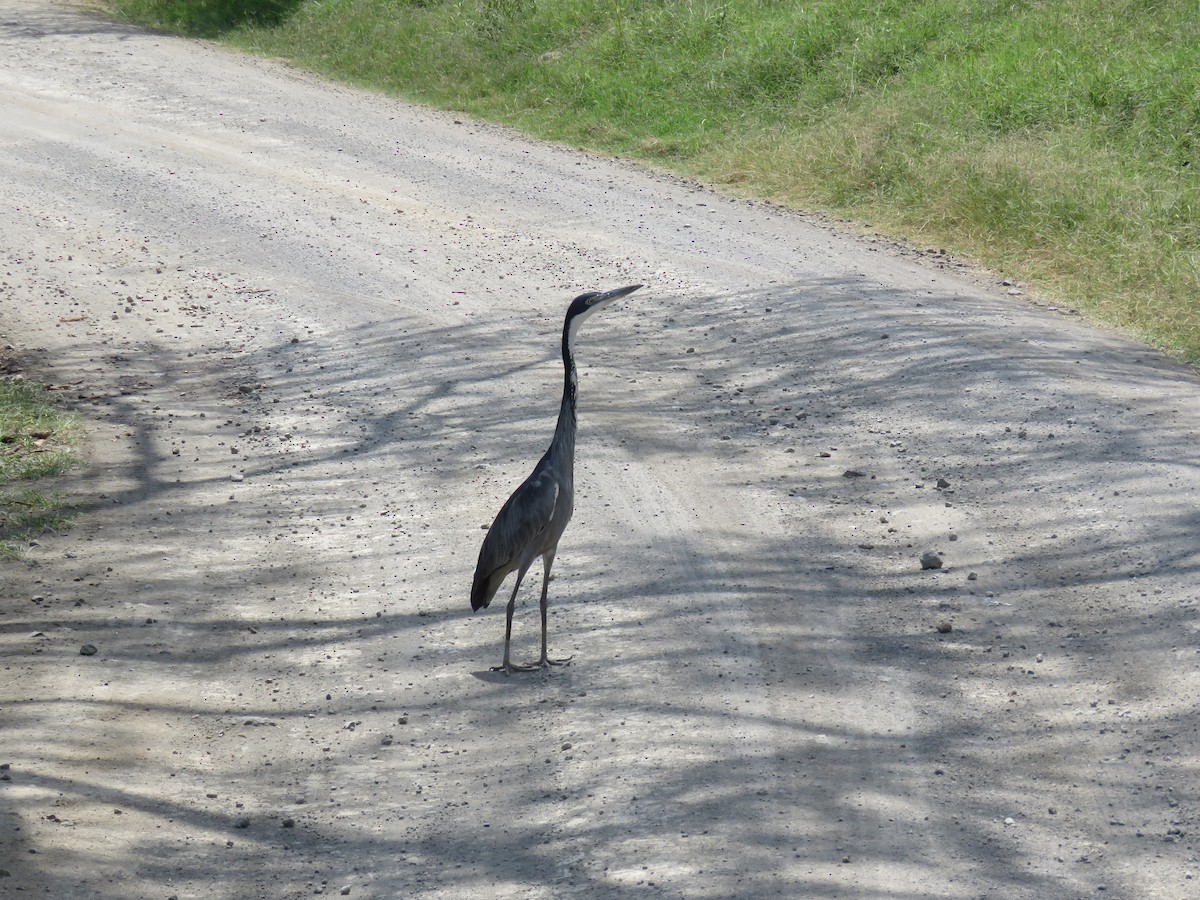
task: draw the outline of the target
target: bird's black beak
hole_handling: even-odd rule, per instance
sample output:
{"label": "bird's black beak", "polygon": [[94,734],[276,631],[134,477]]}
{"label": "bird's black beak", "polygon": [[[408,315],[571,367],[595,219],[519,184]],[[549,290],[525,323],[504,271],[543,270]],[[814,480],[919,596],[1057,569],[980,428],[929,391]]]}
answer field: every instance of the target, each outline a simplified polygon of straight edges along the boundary
{"label": "bird's black beak", "polygon": [[575,298],[568,310],[565,325],[573,332],[585,319],[603,309],[613,301],[619,298],[626,296],[639,289],[642,285],[632,285],[604,292],[590,292],[582,294]]}
{"label": "bird's black beak", "polygon": [[628,295],[639,289],[642,285],[636,284],[601,293],[594,298],[593,303],[606,303],[611,301]]}

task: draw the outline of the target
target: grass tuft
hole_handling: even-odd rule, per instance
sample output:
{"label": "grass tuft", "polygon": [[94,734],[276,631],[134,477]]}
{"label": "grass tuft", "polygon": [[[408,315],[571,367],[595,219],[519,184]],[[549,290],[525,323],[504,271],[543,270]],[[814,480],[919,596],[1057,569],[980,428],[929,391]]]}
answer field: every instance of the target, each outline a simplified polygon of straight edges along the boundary
{"label": "grass tuft", "polygon": [[31,539],[48,531],[62,531],[70,527],[74,518],[74,508],[69,498],[59,493],[44,493],[32,490],[0,491],[0,560],[12,561],[20,558],[24,548]]}
{"label": "grass tuft", "polygon": [[77,417],[65,410],[57,398],[40,386],[17,377],[0,378],[0,558],[11,559],[19,556],[19,544],[48,529],[57,530],[67,527],[71,520],[71,504],[62,494],[37,492],[28,483],[63,474],[81,465],[76,450],[82,436],[82,427]]}
{"label": "grass tuft", "polygon": [[279,56],[329,75],[510,124],[543,137],[640,158],[756,195],[878,224],[904,237],[967,254],[1200,365],[1200,21],[1194,0],[979,0],[814,0],[801,4],[746,0],[275,0],[108,0],[111,8],[128,19],[192,34],[218,35],[250,51]]}

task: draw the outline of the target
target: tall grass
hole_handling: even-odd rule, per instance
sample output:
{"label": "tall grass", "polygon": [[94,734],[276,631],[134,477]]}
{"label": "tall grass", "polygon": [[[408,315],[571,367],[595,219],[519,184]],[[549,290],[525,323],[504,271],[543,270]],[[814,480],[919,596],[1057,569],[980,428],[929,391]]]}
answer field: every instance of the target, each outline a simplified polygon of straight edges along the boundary
{"label": "tall grass", "polygon": [[138,21],[227,39],[251,51],[281,56],[330,75],[502,121],[547,138],[643,158],[753,194],[869,222],[908,238],[965,253],[1200,364],[1200,13],[1194,0],[812,0],[800,4],[762,0],[458,0],[109,0],[114,11]]}

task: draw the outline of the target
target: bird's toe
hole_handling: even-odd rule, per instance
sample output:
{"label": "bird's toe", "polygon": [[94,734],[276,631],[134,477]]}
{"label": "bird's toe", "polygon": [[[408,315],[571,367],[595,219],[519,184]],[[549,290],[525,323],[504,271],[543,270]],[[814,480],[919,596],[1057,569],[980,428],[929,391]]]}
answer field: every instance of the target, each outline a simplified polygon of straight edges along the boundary
{"label": "bird's toe", "polygon": [[533,671],[539,668],[537,664],[523,665],[518,665],[506,662],[498,666],[491,667],[490,671],[497,672],[503,672],[507,675],[519,672],[524,672]]}

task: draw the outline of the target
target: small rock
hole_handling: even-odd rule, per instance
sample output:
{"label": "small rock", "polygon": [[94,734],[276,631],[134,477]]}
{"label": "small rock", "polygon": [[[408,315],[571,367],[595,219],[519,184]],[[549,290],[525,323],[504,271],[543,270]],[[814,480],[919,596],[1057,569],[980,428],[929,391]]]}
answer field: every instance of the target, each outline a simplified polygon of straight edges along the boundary
{"label": "small rock", "polygon": [[968,577],[968,581],[976,581],[978,577],[977,572],[970,572],[967,577]]}
{"label": "small rock", "polygon": [[922,570],[940,569],[943,565],[943,560],[935,551],[927,551],[920,556],[920,562]]}
{"label": "small rock", "polygon": [[295,820],[292,818],[284,818],[281,823],[281,827],[290,829],[295,827]]}
{"label": "small rock", "polygon": [[250,825],[250,820],[247,818],[241,818],[234,823],[234,827],[240,829],[247,829]]}
{"label": "small rock", "polygon": [[569,742],[564,742],[561,748],[564,752],[572,749],[573,745]]}
{"label": "small rock", "polygon": [[849,469],[843,472],[843,477],[848,478],[855,478],[864,477],[865,473],[861,471],[852,469]]}
{"label": "small rock", "polygon": [[937,487],[941,489],[950,488],[950,482],[943,477],[939,477],[936,483]]}
{"label": "small rock", "polygon": [[83,656],[90,656],[94,655],[99,651],[95,645],[89,643],[81,646],[79,653]]}
{"label": "small rock", "polygon": [[938,633],[943,634],[951,633],[953,629],[952,623],[948,621],[942,621],[937,624],[936,629]]}
{"label": "small rock", "polygon": [[230,478],[231,482],[239,483],[244,481],[244,475],[241,473],[234,472],[236,473],[231,473]]}
{"label": "small rock", "polygon": [[1016,824],[1015,820],[1011,817],[1006,817],[1004,820],[1004,826],[1012,826]]}

